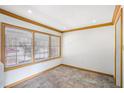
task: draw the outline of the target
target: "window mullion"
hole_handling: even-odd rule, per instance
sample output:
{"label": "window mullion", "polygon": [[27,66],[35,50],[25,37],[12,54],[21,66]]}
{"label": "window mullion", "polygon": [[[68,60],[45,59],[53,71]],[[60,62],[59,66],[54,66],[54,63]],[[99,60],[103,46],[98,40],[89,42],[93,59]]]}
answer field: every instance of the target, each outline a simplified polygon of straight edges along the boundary
{"label": "window mullion", "polygon": [[51,36],[49,34],[49,60],[51,57]]}
{"label": "window mullion", "polygon": [[33,35],[32,40],[32,61],[34,64],[35,60],[35,32],[33,32],[32,35]]}

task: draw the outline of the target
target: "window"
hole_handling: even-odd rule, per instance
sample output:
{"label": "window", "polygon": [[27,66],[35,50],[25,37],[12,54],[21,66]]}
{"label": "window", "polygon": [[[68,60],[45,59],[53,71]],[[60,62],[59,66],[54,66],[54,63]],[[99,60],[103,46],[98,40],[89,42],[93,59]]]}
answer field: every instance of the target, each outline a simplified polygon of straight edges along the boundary
{"label": "window", "polygon": [[35,62],[37,62],[48,59],[49,55],[49,37],[50,36],[39,33],[36,33],[35,36]]}
{"label": "window", "polygon": [[19,65],[24,64],[31,63],[32,57],[32,33],[27,31],[17,29],[13,28],[7,28],[9,27],[5,28],[5,38],[6,36],[5,41],[5,65],[6,67],[10,67]]}
{"label": "window", "polygon": [[[14,69],[18,67],[22,67],[27,65],[28,64],[33,64],[54,58],[60,57],[60,37],[58,36],[54,36],[50,34],[45,33],[32,30],[21,27],[16,26],[4,23],[2,23],[2,29],[0,34],[2,34],[1,41],[1,47],[0,51],[1,57],[0,59],[4,62],[5,66],[5,70],[9,70]],[[5,47],[4,45],[5,43]]]}
{"label": "window", "polygon": [[51,36],[51,58],[58,57],[60,56],[60,37],[55,36]]}

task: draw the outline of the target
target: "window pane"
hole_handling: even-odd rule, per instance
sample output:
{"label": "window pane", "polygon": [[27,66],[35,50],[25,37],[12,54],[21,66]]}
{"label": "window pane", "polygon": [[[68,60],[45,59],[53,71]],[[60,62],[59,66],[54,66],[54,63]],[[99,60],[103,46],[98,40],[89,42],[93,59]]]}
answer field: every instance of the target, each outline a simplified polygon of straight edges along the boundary
{"label": "window pane", "polygon": [[5,65],[8,66],[15,66],[16,64],[16,56],[8,56],[10,57],[6,57],[6,61]]}
{"label": "window pane", "polygon": [[39,62],[43,60],[48,59],[49,53],[49,36],[47,35],[36,33],[35,36],[35,62]]}
{"label": "window pane", "polygon": [[13,28],[6,27],[5,31],[5,35],[6,39],[5,37],[6,43],[5,53],[6,63],[6,67],[16,66],[19,65],[24,64],[31,63],[32,58],[31,54],[32,56],[32,33],[27,31],[17,29]]}
{"label": "window pane", "polygon": [[52,58],[60,56],[60,37],[52,36],[51,37],[51,56]]}

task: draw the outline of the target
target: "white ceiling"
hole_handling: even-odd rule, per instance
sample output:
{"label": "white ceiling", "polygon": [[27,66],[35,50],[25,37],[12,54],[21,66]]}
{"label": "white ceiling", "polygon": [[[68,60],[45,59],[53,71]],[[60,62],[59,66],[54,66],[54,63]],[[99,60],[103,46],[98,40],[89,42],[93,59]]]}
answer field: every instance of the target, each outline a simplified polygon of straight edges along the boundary
{"label": "white ceiling", "polygon": [[[55,28],[61,30],[67,30],[80,27],[84,27],[90,25],[104,23],[113,21],[112,20],[112,18],[115,7],[114,5],[6,5],[4,6],[0,6],[0,8],[4,9],[16,14],[30,19],[44,24]],[[28,10],[31,10],[32,12],[33,13],[28,13]]]}

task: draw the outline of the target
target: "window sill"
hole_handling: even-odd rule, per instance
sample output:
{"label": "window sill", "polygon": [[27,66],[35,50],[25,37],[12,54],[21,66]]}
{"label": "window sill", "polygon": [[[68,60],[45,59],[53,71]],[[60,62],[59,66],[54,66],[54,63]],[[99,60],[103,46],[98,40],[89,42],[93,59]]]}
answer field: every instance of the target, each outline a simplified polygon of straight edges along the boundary
{"label": "window sill", "polygon": [[58,59],[62,57],[60,56],[61,57],[57,57],[48,59],[38,62],[36,62],[25,64],[12,67],[8,67],[3,70],[6,72],[12,70],[18,69],[24,67],[36,64],[48,61]]}

